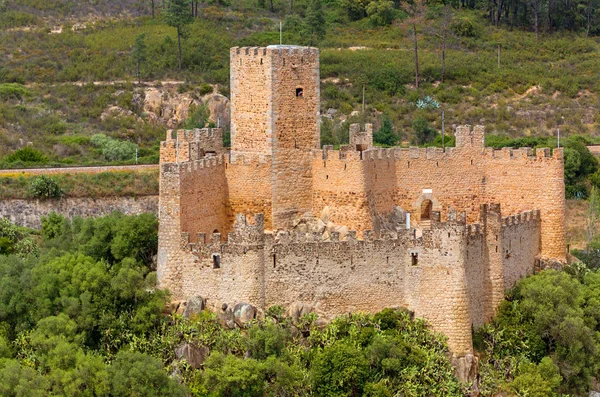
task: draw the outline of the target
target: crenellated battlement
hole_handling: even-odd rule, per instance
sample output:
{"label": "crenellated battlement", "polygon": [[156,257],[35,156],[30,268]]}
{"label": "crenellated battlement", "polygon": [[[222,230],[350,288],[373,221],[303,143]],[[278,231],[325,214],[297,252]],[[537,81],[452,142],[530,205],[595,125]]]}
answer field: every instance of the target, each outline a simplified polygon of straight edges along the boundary
{"label": "crenellated battlement", "polygon": [[[404,160],[408,161],[415,160],[435,161],[434,162],[462,159],[466,161],[471,160],[477,160],[473,156],[465,157],[463,152],[459,149],[454,147],[449,147],[445,149],[434,147],[428,147],[424,148],[416,147],[403,148],[399,147],[387,148],[372,147],[362,151],[356,150],[352,145],[341,145],[339,150],[334,150],[332,145],[326,145],[321,149],[316,149],[312,150],[313,158],[329,161],[342,160],[346,162],[351,161]],[[479,160],[486,162],[498,159],[509,159],[517,163],[525,161],[540,161],[563,160],[563,148],[556,148],[551,151],[546,148],[530,149],[532,148],[503,148],[498,150],[490,147],[485,149],[479,153]]]}
{"label": "crenellated battlement", "polygon": [[223,153],[223,133],[221,128],[204,128],[203,129],[181,130],[168,130],[166,134],[166,140],[161,142],[160,147],[160,163],[169,163],[176,162],[181,163],[200,159],[209,154]]}
{"label": "crenellated battlement", "polygon": [[526,224],[533,224],[541,222],[540,215],[540,210],[535,209],[537,210],[527,211],[512,215],[502,218],[502,226],[507,227]]}
{"label": "crenellated battlement", "polygon": [[360,124],[355,123],[349,126],[349,144],[355,147],[356,150],[365,150],[373,146],[373,124],[365,124],[364,132],[361,128]]}
{"label": "crenellated battlement", "polygon": [[291,56],[298,55],[305,55],[318,56],[319,52],[318,48],[297,46],[293,45],[271,45],[266,47],[232,47],[230,50],[230,55],[235,58],[240,57],[265,57],[272,54],[277,55]]}
{"label": "crenellated battlement", "polygon": [[456,148],[463,150],[480,150],[485,147],[484,134],[484,128],[482,125],[478,125],[472,128],[470,125],[463,125],[457,127],[455,131],[456,143]]}
{"label": "crenellated battlement", "polygon": [[208,156],[199,159],[185,162],[179,162],[165,163],[161,164],[161,171],[164,173],[178,173],[176,174],[192,173],[196,172],[201,169],[215,169],[221,166],[225,163],[223,156]]}

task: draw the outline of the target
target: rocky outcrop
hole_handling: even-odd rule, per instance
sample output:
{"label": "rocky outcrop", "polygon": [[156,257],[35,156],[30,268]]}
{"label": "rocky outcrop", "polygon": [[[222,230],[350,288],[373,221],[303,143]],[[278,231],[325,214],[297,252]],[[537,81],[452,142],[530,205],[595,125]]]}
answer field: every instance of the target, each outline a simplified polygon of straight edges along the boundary
{"label": "rocky outcrop", "polygon": [[[209,121],[217,125],[226,129],[229,127],[230,119],[230,103],[228,98],[217,93],[210,93],[201,97],[192,92],[179,93],[174,87],[168,86],[161,87],[146,87],[143,92],[135,94],[133,100],[134,104],[142,111],[146,119],[151,122],[164,124],[168,128],[178,128],[182,122],[189,117],[191,109],[196,106],[205,105],[209,112]],[[120,114],[129,115],[121,109],[113,106],[107,109],[103,114]]]}
{"label": "rocky outcrop", "polygon": [[175,348],[175,355],[178,360],[186,360],[190,367],[194,369],[200,369],[207,357],[209,356],[210,352],[209,348],[204,346],[197,347],[192,344],[188,343],[184,343]]}
{"label": "rocky outcrop", "polygon": [[189,318],[200,313],[205,307],[205,300],[200,296],[194,296],[188,300],[186,305],[182,313],[185,318]]}
{"label": "rocky outcrop", "polygon": [[314,310],[314,306],[308,303],[300,302],[294,302],[289,306],[288,313],[292,320],[292,323],[295,325],[299,324],[300,318],[303,316],[313,312]]}

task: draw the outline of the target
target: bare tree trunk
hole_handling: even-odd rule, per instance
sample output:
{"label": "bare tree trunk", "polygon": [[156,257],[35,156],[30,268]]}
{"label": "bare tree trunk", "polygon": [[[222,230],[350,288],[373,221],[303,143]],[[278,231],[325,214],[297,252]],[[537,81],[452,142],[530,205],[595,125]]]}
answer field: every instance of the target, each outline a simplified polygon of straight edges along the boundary
{"label": "bare tree trunk", "polygon": [[293,11],[293,0],[290,0],[290,13],[294,12]]}
{"label": "bare tree trunk", "polygon": [[536,37],[536,41],[539,40],[539,0],[536,0],[535,5],[535,25]]}
{"label": "bare tree trunk", "polygon": [[548,0],[548,10],[547,15],[548,31],[549,33],[552,29],[551,20],[551,11],[552,1],[550,0]]}
{"label": "bare tree trunk", "polygon": [[416,23],[413,23],[413,32],[414,40],[415,60],[415,85],[418,90],[419,84],[419,72],[418,51],[417,34],[416,27]]}
{"label": "bare tree trunk", "polygon": [[444,23],[444,27],[442,41],[442,65],[441,78],[441,82],[444,83],[445,77],[445,68],[446,70],[445,59],[446,44],[447,28],[446,23]]}
{"label": "bare tree trunk", "polygon": [[273,0],[270,0],[270,11],[273,12],[274,12],[274,5]]}
{"label": "bare tree trunk", "polygon": [[498,5],[496,17],[495,26],[498,27],[501,17],[502,11],[503,5],[504,7],[503,1],[499,0],[498,1]]}
{"label": "bare tree trunk", "polygon": [[179,71],[181,71],[182,67],[182,59],[181,40],[181,36],[180,27],[177,27],[178,48],[178,59]]}
{"label": "bare tree trunk", "polygon": [[137,61],[137,70],[138,84],[141,84],[141,80],[140,63],[141,63],[139,59]]}
{"label": "bare tree trunk", "polygon": [[592,0],[588,0],[587,19],[587,24],[586,35],[586,39],[589,35],[591,22],[591,8]]}
{"label": "bare tree trunk", "polygon": [[151,0],[151,7],[152,19],[155,19],[155,0]]}

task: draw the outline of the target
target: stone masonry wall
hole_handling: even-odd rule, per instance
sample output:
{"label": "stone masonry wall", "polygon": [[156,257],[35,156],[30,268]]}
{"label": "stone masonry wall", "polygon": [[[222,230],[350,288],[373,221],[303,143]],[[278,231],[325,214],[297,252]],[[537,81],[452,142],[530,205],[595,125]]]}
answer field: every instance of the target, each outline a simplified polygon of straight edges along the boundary
{"label": "stone masonry wall", "polygon": [[180,164],[180,195],[181,217],[181,231],[190,233],[192,241],[196,241],[197,233],[211,234],[215,232],[224,232],[229,226],[227,214],[227,184],[225,176],[225,169],[223,158],[214,156],[203,159]]}
{"label": "stone masonry wall", "polygon": [[320,130],[319,118],[320,84],[319,49],[291,46],[268,46],[267,51],[271,57],[272,75],[272,118],[273,126],[272,145],[273,167],[272,173],[273,213],[273,228],[290,228],[295,218],[312,209],[312,162],[310,150],[319,148]]}
{"label": "stone masonry wall", "polygon": [[[412,230],[383,234],[378,238],[367,231],[364,240],[357,240],[355,232],[350,232],[345,241],[338,241],[339,236],[334,233],[332,241],[326,242],[310,235],[284,232],[262,234],[261,229],[264,225],[262,217],[253,219],[240,216],[226,244],[202,234],[198,243],[188,243],[189,238],[187,234],[181,238],[182,245],[175,258],[181,266],[181,283],[187,297],[197,294],[209,298],[213,305],[246,301],[263,308],[276,304],[287,305],[299,301],[315,304],[317,312],[330,316],[353,311],[373,312],[388,307],[406,307],[430,322],[434,329],[447,335],[452,352],[459,356],[472,352],[471,327],[481,325],[485,317],[496,308],[485,306],[493,304],[491,284],[495,269],[490,270],[489,249],[486,233],[494,237],[495,229],[487,226],[487,219],[493,219],[494,208],[489,208],[490,213],[482,218],[483,224],[467,225],[456,220],[441,224],[434,219],[431,230],[424,230],[420,237]],[[518,223],[505,219],[497,222],[508,239],[517,234],[532,241],[539,235],[539,223],[526,214],[518,216],[524,222]],[[499,270],[512,273],[513,261],[501,261]],[[521,258],[532,264],[535,256],[532,248],[530,257]],[[219,257],[219,267],[215,267],[215,256]]]}
{"label": "stone masonry wall", "polygon": [[267,53],[267,48],[245,48],[233,47],[230,51],[231,124],[231,134],[232,150],[236,152],[251,152],[267,154],[271,154],[272,126],[272,94],[271,90],[272,82],[272,58]]}
{"label": "stone masonry wall", "polygon": [[411,218],[418,222],[421,214],[421,203],[425,200],[432,200],[433,210],[439,210],[445,219],[450,208],[466,213],[468,222],[478,222],[479,205],[488,202],[502,202],[503,217],[538,207],[541,211],[542,233],[541,253],[543,257],[564,260],[566,251],[564,236],[564,190],[562,149],[555,149],[551,156],[547,149],[538,149],[535,157],[529,149],[511,149],[495,150],[476,145],[483,142],[477,132],[471,146],[468,136],[477,131],[468,129],[458,132],[468,137],[458,140],[466,145],[442,150],[437,148],[383,149],[372,149],[362,152],[345,150],[335,151],[326,149],[313,151],[313,212],[318,213],[325,205],[331,208],[331,220],[337,224],[342,224],[359,231],[370,228],[374,214],[388,214],[396,204],[411,213]]}
{"label": "stone masonry wall", "polygon": [[143,213],[149,213],[158,214],[158,196],[139,196],[137,197],[119,197],[85,198],[63,198],[56,200],[26,200],[18,199],[0,200],[0,218],[5,217],[17,225],[38,229],[41,228],[41,217],[46,216],[53,211],[71,219],[77,216],[84,217],[93,217],[107,215],[116,210],[129,215],[135,215]]}

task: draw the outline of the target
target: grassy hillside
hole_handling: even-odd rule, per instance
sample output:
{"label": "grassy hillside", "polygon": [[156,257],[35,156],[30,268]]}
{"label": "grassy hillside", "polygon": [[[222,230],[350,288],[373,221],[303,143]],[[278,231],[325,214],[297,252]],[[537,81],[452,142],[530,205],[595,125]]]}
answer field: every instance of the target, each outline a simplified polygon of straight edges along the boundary
{"label": "grassy hillside", "polygon": [[[284,20],[284,43],[305,44],[311,42],[302,31],[304,11],[297,8],[291,16],[282,3],[275,2],[276,12],[257,8],[254,2],[243,1],[226,7],[217,2],[200,4],[197,18],[187,28],[187,37],[183,41],[183,69],[178,71],[175,29],[162,23],[158,6],[155,20],[150,17],[150,2],[119,2],[105,0],[91,3],[19,1],[4,0],[0,20],[8,15],[26,15],[16,23],[0,25],[0,93],[0,161],[4,167],[15,166],[8,156],[29,143],[41,151],[46,163],[91,164],[108,162],[102,151],[90,143],[91,136],[100,132],[122,141],[131,141],[139,145],[146,162],[157,161],[157,144],[163,135],[165,125],[150,121],[133,98],[139,93],[131,53],[136,34],[144,33],[148,59],[141,66],[142,78],[160,86],[160,80],[184,81],[178,92],[196,94],[202,83],[217,84],[219,92],[228,96],[228,48],[235,45],[265,45],[279,42],[279,21]],[[429,96],[444,106],[447,130],[456,124],[485,124],[489,133],[512,136],[551,135],[560,127],[562,135],[576,134],[597,135],[600,119],[598,115],[600,62],[598,38],[565,32],[541,35],[538,41],[534,32],[490,26],[483,18],[484,11],[454,9],[447,40],[445,82],[441,82],[441,26],[443,19],[433,7],[418,28],[420,83],[415,89],[412,29],[403,12],[397,10],[394,23],[378,28],[367,18],[351,22],[327,1],[325,8],[327,33],[317,44],[321,49],[322,113],[335,114],[322,127],[334,143],[344,143],[347,126],[342,120],[371,121],[378,128],[385,118],[390,119],[399,141],[416,141],[414,119],[427,122],[430,128],[441,129],[441,109],[418,109],[417,102]],[[133,113],[101,119],[101,115],[109,106],[117,106]],[[366,113],[361,112],[364,85]],[[498,63],[498,45],[500,49],[500,67]]]}

